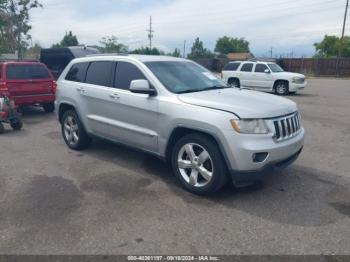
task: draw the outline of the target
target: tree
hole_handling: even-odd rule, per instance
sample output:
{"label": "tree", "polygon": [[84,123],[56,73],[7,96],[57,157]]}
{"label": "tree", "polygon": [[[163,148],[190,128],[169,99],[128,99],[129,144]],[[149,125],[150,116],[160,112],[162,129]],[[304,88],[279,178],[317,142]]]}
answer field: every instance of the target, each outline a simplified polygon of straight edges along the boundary
{"label": "tree", "polygon": [[337,57],[340,53],[342,57],[350,57],[350,37],[346,36],[342,39],[336,36],[333,36],[325,35],[324,39],[320,42],[314,44],[316,52],[315,56],[313,57],[319,57],[326,58]]}
{"label": "tree", "polygon": [[221,53],[219,54],[238,53],[245,53],[250,52],[249,45],[250,43],[243,38],[235,38],[224,36],[220,38],[219,38],[216,43],[215,51]]}
{"label": "tree", "polygon": [[7,52],[14,52],[18,50],[19,59],[21,59],[23,50],[27,45],[27,41],[31,38],[29,32],[32,28],[30,24],[30,11],[35,8],[42,7],[42,4],[37,0],[0,0],[0,50]]}
{"label": "tree", "polygon": [[34,46],[33,46],[29,48],[25,51],[25,58],[28,59],[34,59],[38,60],[40,57],[40,52],[42,48],[40,44],[39,43],[35,43]]}
{"label": "tree", "polygon": [[126,45],[119,43],[118,42],[117,38],[114,36],[110,36],[106,37],[103,37],[101,41],[99,42],[103,45],[102,47],[102,51],[106,53],[124,53],[128,52],[128,49]]}
{"label": "tree", "polygon": [[158,49],[159,48],[154,48],[150,49],[149,47],[142,47],[137,49],[136,49],[130,52],[132,54],[137,54],[154,55],[164,55],[164,52]]}
{"label": "tree", "polygon": [[166,54],[167,56],[180,57],[181,55],[180,49],[176,48],[175,48],[173,52],[170,52]]}
{"label": "tree", "polygon": [[188,55],[188,58],[192,59],[203,58],[210,58],[214,56],[214,54],[209,50],[205,48],[204,49],[203,42],[197,37],[195,40],[191,49],[191,51]]}
{"label": "tree", "polygon": [[72,31],[67,32],[69,33],[66,32],[65,36],[63,38],[60,43],[55,44],[51,47],[56,48],[63,47],[78,46],[79,44],[78,40],[76,35],[73,35]]}

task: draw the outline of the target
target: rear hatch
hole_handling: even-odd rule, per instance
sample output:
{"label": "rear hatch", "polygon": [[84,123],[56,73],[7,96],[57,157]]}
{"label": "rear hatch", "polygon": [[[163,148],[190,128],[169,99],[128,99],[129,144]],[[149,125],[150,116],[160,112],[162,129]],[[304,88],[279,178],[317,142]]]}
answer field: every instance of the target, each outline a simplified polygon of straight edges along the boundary
{"label": "rear hatch", "polygon": [[31,96],[47,94],[55,94],[53,79],[48,70],[44,65],[40,64],[8,64],[6,72],[7,82],[7,86],[11,97]]}

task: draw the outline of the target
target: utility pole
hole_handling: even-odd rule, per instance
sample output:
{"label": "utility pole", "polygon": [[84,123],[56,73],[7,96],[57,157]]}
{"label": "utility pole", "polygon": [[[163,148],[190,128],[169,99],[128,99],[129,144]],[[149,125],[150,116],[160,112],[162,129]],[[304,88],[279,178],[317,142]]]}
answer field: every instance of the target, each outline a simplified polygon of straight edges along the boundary
{"label": "utility pole", "polygon": [[341,39],[342,39],[344,38],[345,30],[347,16],[347,12],[349,7],[349,0],[346,0],[346,4],[344,17],[342,30],[342,34]]}
{"label": "utility pole", "polygon": [[336,66],[337,75],[339,76],[339,62],[340,58],[342,55],[342,44],[345,33],[345,29],[347,16],[347,12],[349,7],[349,0],[346,0],[345,12],[344,17],[342,31],[342,33],[340,41],[340,47],[338,53],[337,61]]}
{"label": "utility pole", "polygon": [[270,58],[274,57],[273,56],[273,47],[271,47],[270,52]]}
{"label": "utility pole", "polygon": [[186,40],[184,40],[183,53],[183,58],[187,58],[185,57],[186,55]]}
{"label": "utility pole", "polygon": [[149,44],[150,52],[152,49],[152,40],[154,36],[154,34],[153,36],[154,30],[152,28],[152,16],[150,16],[150,22],[149,29],[146,31],[148,32]]}

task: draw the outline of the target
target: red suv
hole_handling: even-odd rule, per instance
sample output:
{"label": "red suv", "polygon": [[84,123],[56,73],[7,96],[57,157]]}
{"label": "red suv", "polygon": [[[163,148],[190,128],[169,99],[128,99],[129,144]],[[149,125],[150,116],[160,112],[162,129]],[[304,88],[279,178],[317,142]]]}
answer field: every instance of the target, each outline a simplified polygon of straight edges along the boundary
{"label": "red suv", "polygon": [[48,69],[44,64],[37,62],[4,62],[0,64],[0,92],[14,101],[17,106],[34,105],[41,104],[46,112],[53,112],[54,108],[55,94],[57,85],[52,75]]}

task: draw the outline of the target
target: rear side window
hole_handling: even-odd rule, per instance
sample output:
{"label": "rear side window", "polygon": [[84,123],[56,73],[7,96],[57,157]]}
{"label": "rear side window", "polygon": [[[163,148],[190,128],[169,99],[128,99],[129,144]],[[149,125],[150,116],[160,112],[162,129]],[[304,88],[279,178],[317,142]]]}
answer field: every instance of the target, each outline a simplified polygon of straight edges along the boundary
{"label": "rear side window", "polygon": [[245,63],[242,67],[240,71],[245,72],[251,72],[253,68],[253,63]]}
{"label": "rear side window", "polygon": [[240,63],[228,63],[228,65],[227,63],[223,69],[225,71],[236,71],[240,65]]}
{"label": "rear side window", "polygon": [[98,62],[92,62],[88,68],[85,82],[91,84],[109,87],[113,86],[112,85],[112,74],[114,62],[110,61],[100,61]]}
{"label": "rear side window", "polygon": [[117,65],[115,79],[115,87],[121,89],[129,90],[130,85],[131,81],[136,80],[142,79],[146,79],[143,73],[134,65],[130,63],[124,62],[118,62]]}
{"label": "rear side window", "polygon": [[268,70],[268,67],[264,64],[257,64],[255,68],[255,72],[262,73],[264,73],[267,68]]}
{"label": "rear side window", "polygon": [[8,65],[7,66],[7,79],[10,80],[15,80],[36,79],[46,79],[50,78],[49,72],[48,71],[46,67],[42,65],[22,65],[10,64]]}
{"label": "rear side window", "polygon": [[69,71],[65,79],[70,81],[79,82],[85,82],[86,72],[87,74],[87,69],[89,65],[89,63],[76,63],[78,64],[74,64]]}

